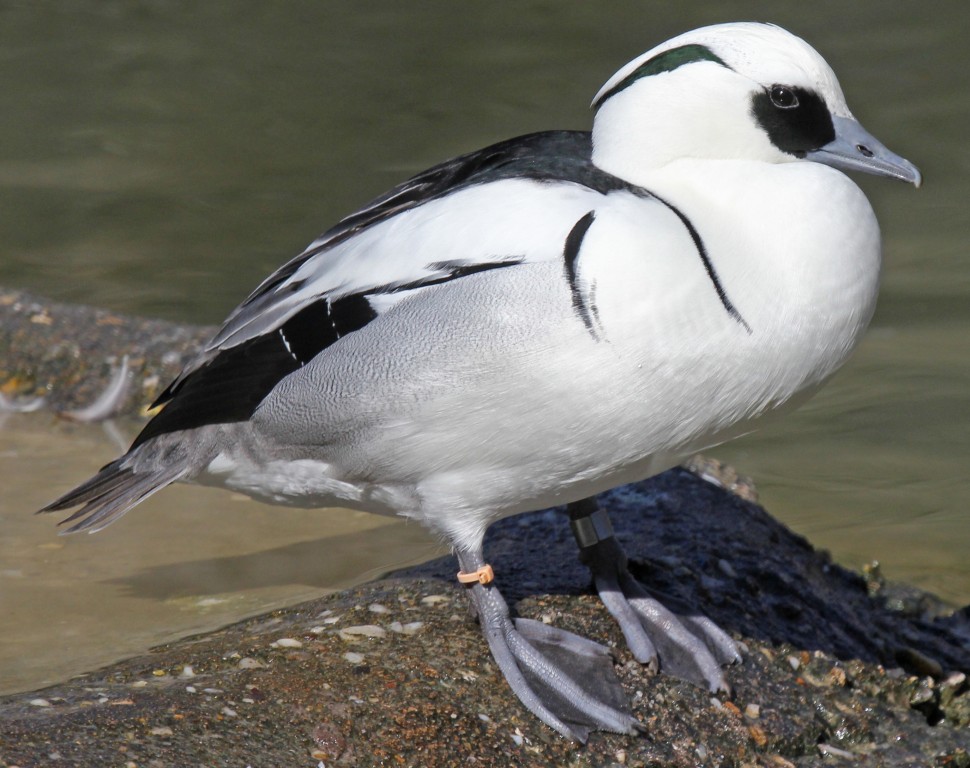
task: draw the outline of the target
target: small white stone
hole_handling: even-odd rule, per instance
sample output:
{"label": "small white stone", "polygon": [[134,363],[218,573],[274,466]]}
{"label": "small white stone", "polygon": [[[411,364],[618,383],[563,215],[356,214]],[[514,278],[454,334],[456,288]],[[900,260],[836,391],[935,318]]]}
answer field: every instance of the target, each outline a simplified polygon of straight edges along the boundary
{"label": "small white stone", "polygon": [[388,625],[388,628],[393,632],[406,635],[410,635],[414,634],[422,628],[424,623],[419,621],[402,624],[401,622],[395,621]]}
{"label": "small white stone", "polygon": [[386,632],[382,627],[375,625],[359,625],[340,629],[338,632],[339,637],[346,641],[355,641],[363,637],[379,639],[386,637]]}
{"label": "small white stone", "polygon": [[37,707],[51,707],[52,705],[50,701],[46,699],[42,698],[36,698],[29,701],[29,705]]}
{"label": "small white stone", "polygon": [[364,662],[365,658],[363,654],[358,653],[354,652],[348,652],[343,654],[344,659],[352,664],[358,665]]}
{"label": "small white stone", "polygon": [[450,598],[444,595],[435,594],[427,596],[421,599],[421,603],[425,605],[432,606],[442,603],[450,602]]}
{"label": "small white stone", "polygon": [[150,734],[157,736],[170,736],[174,735],[173,731],[170,727],[166,726],[158,726],[150,729]]}
{"label": "small white stone", "polygon": [[238,661],[237,667],[240,669],[256,669],[265,667],[265,664],[257,659],[250,657],[244,657]]}
{"label": "small white stone", "polygon": [[303,644],[301,641],[293,638],[281,638],[271,644],[271,647],[286,648],[302,648]]}
{"label": "small white stone", "polygon": [[185,687],[186,692],[193,693],[193,694],[197,692],[197,690],[195,686],[189,685]]}
{"label": "small white stone", "polygon": [[237,717],[238,713],[230,707],[223,707],[221,711],[224,716],[229,717]]}
{"label": "small white stone", "polygon": [[799,658],[793,655],[788,655],[787,660],[793,670],[797,671],[801,667],[801,662]]}
{"label": "small white stone", "polygon": [[192,666],[188,665],[184,665],[179,677],[185,679],[192,678],[196,676]]}
{"label": "small white stone", "polygon": [[749,703],[745,708],[744,712],[745,716],[751,719],[758,719],[760,716],[760,705],[753,703]]}
{"label": "small white stone", "polygon": [[142,688],[147,686],[148,682],[144,680],[140,680],[131,684],[132,689],[133,688]]}
{"label": "small white stone", "polygon": [[389,612],[389,610],[385,605],[375,603],[368,606],[368,610],[373,613],[380,614],[384,614]]}

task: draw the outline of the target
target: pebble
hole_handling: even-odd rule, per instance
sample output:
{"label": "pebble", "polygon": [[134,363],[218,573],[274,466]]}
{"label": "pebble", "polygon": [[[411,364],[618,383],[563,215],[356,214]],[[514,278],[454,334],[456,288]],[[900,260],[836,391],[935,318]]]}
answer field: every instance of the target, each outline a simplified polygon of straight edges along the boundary
{"label": "pebble", "polygon": [[396,620],[387,626],[393,632],[406,635],[413,635],[423,627],[423,622],[417,621],[404,624]]}
{"label": "pebble", "polygon": [[188,665],[184,665],[179,677],[183,679],[191,678],[196,676],[192,666]]}
{"label": "pebble", "polygon": [[51,707],[52,705],[50,701],[46,699],[42,698],[36,698],[29,701],[29,705],[37,707]]}
{"label": "pebble", "polygon": [[787,660],[792,669],[796,671],[800,668],[801,662],[799,658],[793,655],[788,655]]}
{"label": "pebble", "polygon": [[434,594],[425,597],[421,599],[421,603],[425,605],[432,606],[442,603],[450,602],[450,598],[444,595]]}
{"label": "pebble", "polygon": [[760,706],[754,703],[750,703],[745,706],[744,715],[748,718],[753,720],[760,718]]}
{"label": "pebble", "polygon": [[339,637],[346,641],[355,641],[362,637],[366,637],[380,639],[386,637],[386,630],[379,626],[375,625],[359,625],[340,629],[338,632]]}
{"label": "pebble", "polygon": [[831,684],[841,687],[845,687],[848,683],[848,679],[845,671],[842,667],[835,666],[830,669],[827,675],[827,681]]}
{"label": "pebble", "polygon": [[354,652],[348,652],[343,654],[343,658],[347,661],[353,664],[358,665],[363,663],[366,657],[362,654]]}
{"label": "pebble", "polygon": [[382,614],[389,613],[389,609],[385,606],[381,604],[375,603],[368,606],[368,610],[373,613]]}
{"label": "pebble", "polygon": [[301,641],[293,638],[280,638],[271,644],[271,647],[286,648],[302,648],[303,644]]}
{"label": "pebble", "polygon": [[263,668],[266,666],[260,661],[251,657],[244,657],[238,661],[237,667],[240,669],[254,669]]}
{"label": "pebble", "polygon": [[853,760],[858,756],[853,753],[833,746],[833,745],[822,743],[817,745],[817,748],[822,756],[830,756],[843,758],[849,760]]}
{"label": "pebble", "polygon": [[159,726],[151,728],[150,733],[156,736],[173,736],[174,734],[173,730],[167,726]]}
{"label": "pebble", "polygon": [[947,687],[958,688],[963,685],[967,678],[966,674],[962,672],[954,672],[941,682],[941,687]]}
{"label": "pebble", "polygon": [[230,707],[223,707],[221,711],[224,716],[229,717],[237,717],[238,713]]}

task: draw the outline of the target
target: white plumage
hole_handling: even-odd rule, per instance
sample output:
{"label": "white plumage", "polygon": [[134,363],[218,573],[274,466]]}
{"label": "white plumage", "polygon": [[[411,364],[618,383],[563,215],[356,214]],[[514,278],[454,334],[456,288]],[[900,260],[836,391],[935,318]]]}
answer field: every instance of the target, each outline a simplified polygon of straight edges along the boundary
{"label": "white plumage", "polygon": [[[760,416],[799,403],[839,367],[858,341],[874,310],[880,271],[880,232],[867,198],[840,169],[856,169],[919,183],[919,171],[876,141],[853,118],[832,70],[807,43],[772,25],[730,24],[695,30],[657,47],[622,68],[596,96],[593,132],[549,132],[510,140],[437,166],[394,189],[328,231],[256,289],[159,400],[167,404],[125,455],[48,509],[83,505],[74,529],[100,529],[162,486],[179,479],[219,484],[275,502],[312,506],[339,505],[418,519],[448,539],[466,572],[482,566],[481,541],[488,524],[505,515],[568,502],[574,522],[593,518],[583,500],[608,488],[654,474],[695,451],[749,430]],[[590,728],[629,730],[635,726],[626,712],[587,693],[582,678],[541,659],[542,639],[522,621],[513,626],[494,585],[476,584],[470,591],[493,652],[516,693],[533,712],[564,734],[583,739]],[[718,664],[738,657],[728,636],[687,616],[675,641],[667,620],[650,619],[612,537],[582,538],[581,546],[638,659],[667,667],[714,689],[727,687]],[[582,658],[593,645],[562,632],[560,641]],[[536,690],[519,672],[538,674],[552,691]],[[620,592],[633,609],[615,607]]]}

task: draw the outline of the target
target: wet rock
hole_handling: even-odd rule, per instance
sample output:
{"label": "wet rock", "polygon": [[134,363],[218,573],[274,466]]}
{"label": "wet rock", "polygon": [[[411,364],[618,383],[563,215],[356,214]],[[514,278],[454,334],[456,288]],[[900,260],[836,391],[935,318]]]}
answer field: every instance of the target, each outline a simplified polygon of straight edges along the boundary
{"label": "wet rock", "polygon": [[[689,684],[650,673],[630,658],[619,631],[590,589],[588,574],[578,562],[563,514],[545,512],[500,522],[489,535],[486,553],[518,614],[550,622],[613,646],[617,656],[617,673],[647,734],[641,738],[595,733],[584,748],[563,740],[522,709],[496,669],[476,624],[465,619],[465,596],[453,581],[454,565],[448,557],[370,584],[170,646],[54,688],[0,699],[0,765],[43,766],[56,751],[67,765],[102,766],[120,754],[136,765],[299,764],[296,754],[325,765],[634,766],[809,766],[819,764],[862,766],[968,765],[970,738],[970,644],[949,617],[930,618],[895,612],[860,577],[834,565],[756,506],[679,470],[604,496],[637,574],[663,593],[693,603],[744,642],[744,663],[728,671],[735,699],[716,698]],[[899,667],[897,657],[904,647],[936,660],[944,672],[940,678]],[[797,618],[774,611],[780,595],[800,606]],[[684,575],[675,577],[664,562],[674,558]],[[352,624],[350,616],[373,617],[373,624]],[[706,574],[718,582],[698,591]],[[178,674],[192,668],[191,687]],[[394,606],[387,612],[368,610],[372,605]],[[411,634],[399,630],[408,625],[421,627]],[[722,561],[737,575],[729,579]]]}
{"label": "wet rock", "polygon": [[212,333],[215,329],[131,317],[92,307],[57,303],[22,291],[0,288],[0,391],[8,402],[22,406],[43,397],[40,406],[62,413],[84,409],[94,404],[109,386],[125,358],[131,381],[126,394],[111,415],[143,416],[146,408]]}

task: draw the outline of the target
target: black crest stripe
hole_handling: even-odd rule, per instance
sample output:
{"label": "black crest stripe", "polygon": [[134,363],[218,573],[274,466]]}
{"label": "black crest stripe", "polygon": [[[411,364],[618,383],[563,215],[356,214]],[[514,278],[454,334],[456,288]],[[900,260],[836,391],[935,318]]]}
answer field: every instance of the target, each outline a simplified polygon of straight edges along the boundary
{"label": "black crest stripe", "polygon": [[610,97],[624,90],[634,83],[642,78],[672,71],[684,65],[702,61],[709,61],[727,67],[726,63],[706,46],[698,44],[688,44],[664,51],[649,59],[638,67],[615,86],[605,93],[594,103],[593,108],[597,109]]}
{"label": "black crest stripe", "polygon": [[564,249],[564,263],[566,279],[571,292],[573,307],[577,314],[591,334],[596,338],[592,315],[577,281],[577,263],[582,243],[595,217],[594,212],[590,211],[576,222],[566,239]]}

